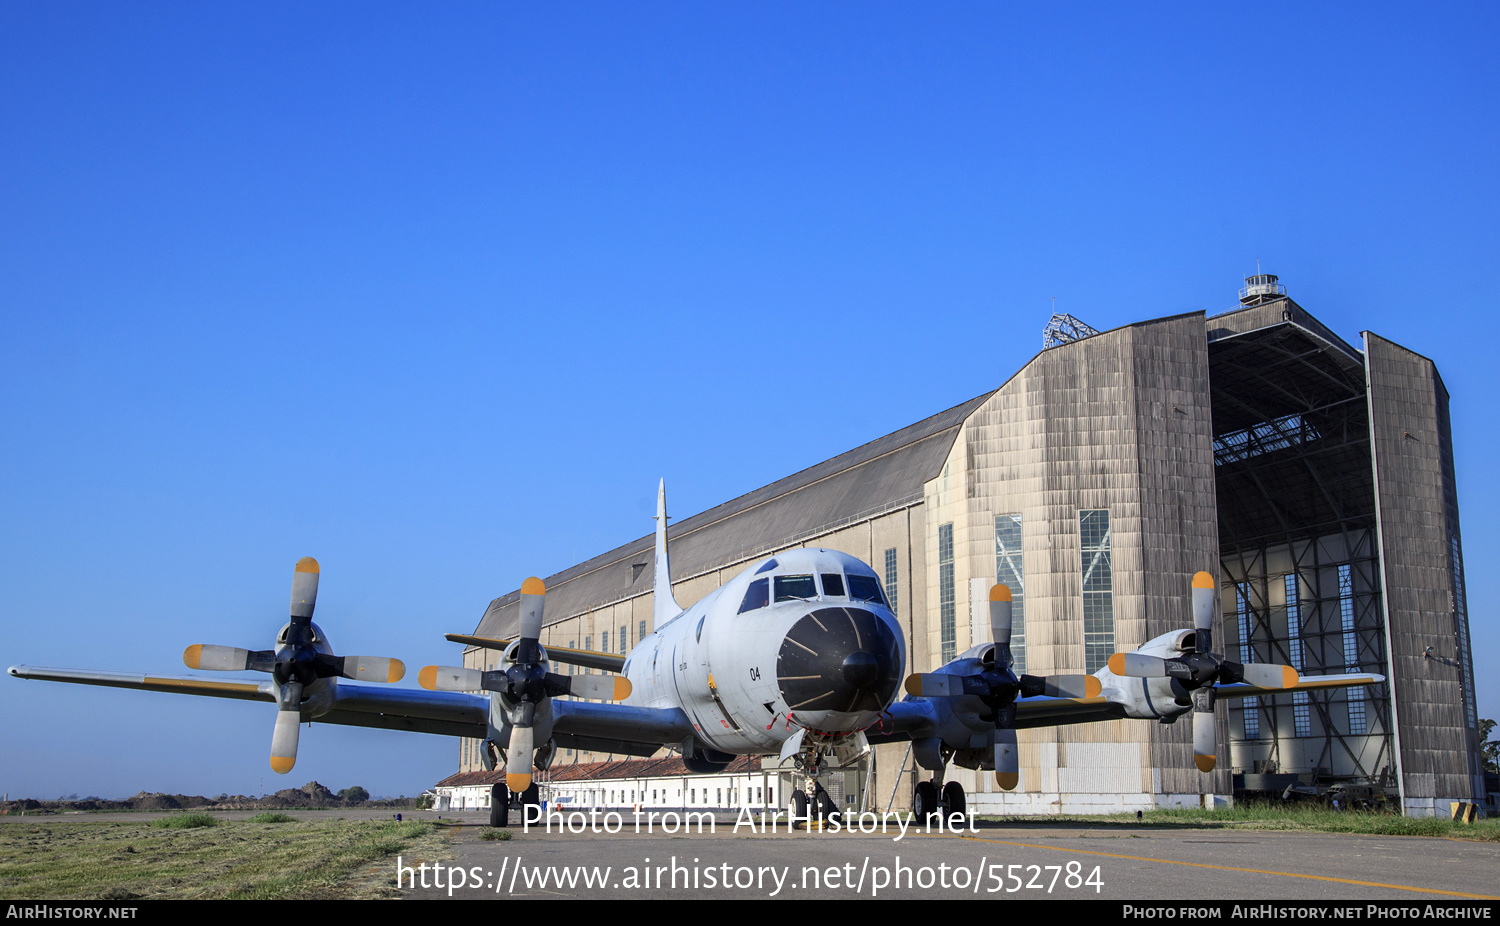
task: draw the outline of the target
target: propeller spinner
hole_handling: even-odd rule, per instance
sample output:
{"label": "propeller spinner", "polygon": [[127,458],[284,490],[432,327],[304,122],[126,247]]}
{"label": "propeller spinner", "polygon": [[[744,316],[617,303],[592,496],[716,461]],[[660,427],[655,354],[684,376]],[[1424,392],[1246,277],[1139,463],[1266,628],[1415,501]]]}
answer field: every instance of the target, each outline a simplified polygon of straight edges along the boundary
{"label": "propeller spinner", "polygon": [[1244,664],[1233,662],[1211,652],[1215,589],[1216,584],[1212,575],[1200,571],[1192,578],[1192,605],[1195,631],[1193,649],[1182,656],[1170,659],[1141,653],[1115,653],[1108,661],[1110,671],[1121,677],[1174,679],[1189,693],[1193,707],[1194,763],[1201,772],[1211,772],[1216,764],[1216,727],[1214,717],[1217,685],[1243,682],[1256,687],[1275,690],[1294,688],[1298,683],[1298,673],[1289,666],[1259,663]]}
{"label": "propeller spinner", "polygon": [[312,624],[320,573],[319,565],[313,557],[302,557],[294,567],[289,622],[279,638],[276,650],[251,651],[225,646],[197,644],[185,648],[182,661],[190,668],[219,671],[258,671],[270,673],[275,680],[278,711],[272,735],[270,765],[277,774],[289,773],[296,762],[303,697],[321,679],[337,677],[386,683],[400,681],[406,670],[399,658],[354,656],[340,657],[324,651],[326,647]]}

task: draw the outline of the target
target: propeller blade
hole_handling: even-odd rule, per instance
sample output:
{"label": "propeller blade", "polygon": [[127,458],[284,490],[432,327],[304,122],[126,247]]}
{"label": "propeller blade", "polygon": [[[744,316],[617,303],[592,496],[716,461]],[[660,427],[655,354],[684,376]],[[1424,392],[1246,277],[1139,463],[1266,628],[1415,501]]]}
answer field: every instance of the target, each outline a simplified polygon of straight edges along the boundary
{"label": "propeller blade", "polygon": [[531,786],[533,762],[532,758],[534,741],[532,727],[512,726],[507,756],[506,777],[507,786],[511,792],[524,792]]}
{"label": "propeller blade", "polygon": [[904,684],[905,689],[909,694],[919,697],[942,697],[959,696],[964,694],[962,678],[954,675],[934,673],[919,673],[908,676]]}
{"label": "propeller blade", "polygon": [[399,682],[405,675],[405,665],[401,660],[392,658],[360,656],[344,656],[344,674],[354,680],[387,683]]}
{"label": "propeller blade", "polygon": [[1241,666],[1241,674],[1245,683],[1261,688],[1276,689],[1288,689],[1297,687],[1299,679],[1298,673],[1292,667],[1265,663],[1252,663]]}
{"label": "propeller blade", "polygon": [[1215,589],[1216,584],[1212,575],[1203,570],[1194,575],[1192,582],[1192,602],[1194,625],[1197,634],[1196,651],[1200,653],[1210,652],[1212,630]]}
{"label": "propeller blade", "polygon": [[418,683],[422,688],[433,691],[443,691],[466,692],[483,690],[483,673],[479,670],[458,667],[426,666],[418,672]]}
{"label": "propeller blade", "polygon": [[300,726],[300,706],[303,690],[302,683],[292,680],[282,687],[279,699],[279,708],[274,727],[270,758],[270,766],[277,774],[285,774],[291,771],[296,761]]}
{"label": "propeller blade", "polygon": [[568,680],[569,689],[568,693],[575,697],[611,701],[619,701],[628,698],[633,688],[629,680],[623,676],[611,675],[579,675],[562,677]]}
{"label": "propeller blade", "polygon": [[1109,657],[1108,666],[1111,672],[1120,677],[1143,678],[1162,678],[1168,676],[1166,659],[1136,652],[1116,653]]}
{"label": "propeller blade", "polygon": [[244,649],[221,646],[196,644],[187,647],[183,654],[183,661],[187,668],[218,671],[242,671],[250,668],[251,652]]}
{"label": "propeller blade", "polygon": [[520,639],[538,640],[542,629],[544,607],[545,585],[541,579],[531,576],[523,582],[520,599]]}
{"label": "propeller blade", "polygon": [[318,562],[313,557],[303,557],[295,564],[290,613],[293,619],[310,619],[314,612],[320,571]]}
{"label": "propeller blade", "polygon": [[1016,732],[1014,728],[998,728],[995,733],[994,750],[995,776],[997,784],[1004,790],[1014,790],[1019,783],[1019,759]]}
{"label": "propeller blade", "polygon": [[1216,727],[1215,716],[1212,710],[1202,711],[1194,709],[1193,715],[1194,763],[1201,772],[1211,772],[1216,764]]}
{"label": "propeller blade", "polygon": [[992,640],[996,645],[1004,648],[1008,654],[1012,631],[1012,593],[1009,587],[1003,583],[997,583],[990,588],[989,610]]}
{"label": "propeller blade", "polygon": [[1061,698],[1088,698],[1097,697],[1102,694],[1102,685],[1098,678],[1091,675],[1060,675],[1044,677],[1044,696]]}

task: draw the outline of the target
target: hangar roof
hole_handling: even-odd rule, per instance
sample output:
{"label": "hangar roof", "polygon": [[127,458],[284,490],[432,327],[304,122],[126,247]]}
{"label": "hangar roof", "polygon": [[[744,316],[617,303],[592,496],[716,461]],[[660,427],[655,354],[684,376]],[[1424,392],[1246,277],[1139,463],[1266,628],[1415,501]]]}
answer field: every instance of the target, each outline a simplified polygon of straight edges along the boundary
{"label": "hangar roof", "polygon": [[[937,476],[965,419],[993,393],[985,394],[711,509],[674,523],[668,531],[674,577],[681,579],[791,544],[814,534],[921,501],[924,483]],[[648,535],[546,578],[548,614],[559,621],[605,603],[649,593],[654,583],[654,535]],[[492,600],[474,635],[508,638],[517,628],[519,590]]]}

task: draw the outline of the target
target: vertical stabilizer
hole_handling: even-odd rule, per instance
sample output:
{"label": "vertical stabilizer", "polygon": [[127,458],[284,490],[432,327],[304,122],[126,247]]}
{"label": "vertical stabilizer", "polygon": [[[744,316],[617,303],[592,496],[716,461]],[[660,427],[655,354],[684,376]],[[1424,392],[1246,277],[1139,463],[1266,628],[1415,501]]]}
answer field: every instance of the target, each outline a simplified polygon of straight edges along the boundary
{"label": "vertical stabilizer", "polygon": [[683,611],[672,594],[669,560],[667,549],[667,522],[664,479],[659,485],[656,514],[655,557],[653,603],[653,629],[658,628]]}

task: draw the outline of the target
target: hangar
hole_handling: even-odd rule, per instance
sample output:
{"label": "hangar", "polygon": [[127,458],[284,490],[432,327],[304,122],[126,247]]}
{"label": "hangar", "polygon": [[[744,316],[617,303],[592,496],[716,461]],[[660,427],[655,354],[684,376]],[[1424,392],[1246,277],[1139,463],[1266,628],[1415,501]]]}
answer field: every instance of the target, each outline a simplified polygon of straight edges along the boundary
{"label": "hangar", "polygon": [[[1368,331],[1351,345],[1290,299],[1274,274],[1248,277],[1237,307],[1218,315],[1197,312],[1154,318],[1099,333],[1069,316],[1054,316],[1039,353],[997,389],[702,513],[671,524],[675,598],[692,603],[761,556],[804,545],[855,554],[876,568],[908,638],[912,672],[929,671],[986,638],[985,590],[997,580],[1014,589],[1016,669],[1038,674],[1095,672],[1110,655],[1191,623],[1187,590],[1193,573],[1208,569],[1221,583],[1216,644],[1235,660],[1288,664],[1306,676],[1368,670],[1388,677],[1387,685],[1244,700],[1218,712],[1219,767],[1205,776],[1192,763],[1190,725],[1127,720],[1020,731],[1021,787],[1002,793],[987,772],[950,767],[980,813],[1072,813],[1228,802],[1235,791],[1278,790],[1287,785],[1374,784],[1411,814],[1447,813],[1449,801],[1483,799],[1448,394],[1433,361]],[[651,630],[652,537],[646,536],[549,577],[545,643],[624,653]],[[848,801],[906,807],[920,771],[904,745],[879,746],[849,784]],[[502,638],[516,630],[518,591],[491,601],[474,635]],[[619,754],[615,743],[601,741],[553,760],[566,764]],[[480,770],[477,740],[461,743],[460,771]],[[499,653],[471,648],[464,665],[490,669]]]}

